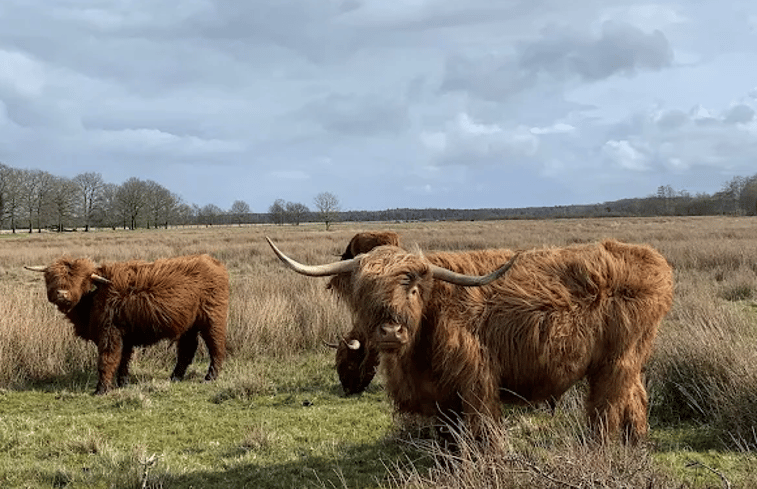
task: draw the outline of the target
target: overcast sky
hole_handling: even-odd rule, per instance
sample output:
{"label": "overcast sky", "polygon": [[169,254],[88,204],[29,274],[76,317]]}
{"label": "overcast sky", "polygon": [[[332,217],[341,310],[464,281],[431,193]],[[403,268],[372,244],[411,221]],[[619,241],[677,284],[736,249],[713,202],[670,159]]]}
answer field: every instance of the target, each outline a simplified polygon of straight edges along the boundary
{"label": "overcast sky", "polygon": [[338,196],[343,209],[526,207],[592,203],[651,195],[661,184],[693,193],[714,193],[733,177],[757,174],[757,2],[744,0],[659,2],[591,0],[1,0],[0,5],[0,162],[12,167],[44,170],[62,177],[98,171],[106,182],[119,184],[131,177],[156,181],[192,204],[229,208],[234,200],[244,200],[257,212],[265,212],[277,197],[314,208],[313,197],[326,190]]}

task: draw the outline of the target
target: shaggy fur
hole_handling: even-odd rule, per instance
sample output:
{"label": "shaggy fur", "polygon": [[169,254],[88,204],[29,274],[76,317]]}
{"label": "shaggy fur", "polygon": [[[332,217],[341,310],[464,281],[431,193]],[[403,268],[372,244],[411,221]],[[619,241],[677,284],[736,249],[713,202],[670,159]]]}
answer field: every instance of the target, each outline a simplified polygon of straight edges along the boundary
{"label": "shaggy fur", "polygon": [[359,268],[346,278],[347,283],[335,288],[353,312],[354,332],[366,338],[378,348],[387,379],[387,390],[398,411],[466,420],[472,429],[479,430],[482,415],[499,420],[501,403],[532,403],[556,399],[583,377],[590,385],[585,407],[590,426],[600,435],[622,434],[633,442],[647,434],[647,395],[642,379],[642,368],[649,357],[659,324],[671,306],[673,295],[672,269],[663,256],[649,247],[608,240],[598,244],[522,251],[506,276],[484,287],[461,287],[433,279],[428,263],[471,275],[485,275],[514,257],[511,250],[490,250],[420,256],[392,246],[381,246],[362,256]]}
{"label": "shaggy fur", "polygon": [[[336,354],[336,368],[341,384],[346,395],[361,394],[368,386],[377,372],[379,363],[379,357],[378,350],[370,346],[362,332],[354,328],[338,342]],[[342,260],[350,259],[367,252],[378,246],[387,245],[400,246],[400,239],[397,233],[390,231],[370,231],[358,233],[351,239],[345,251],[341,256]],[[343,295],[342,289],[348,286],[349,280],[349,275],[334,276],[327,286],[339,295]],[[355,350],[348,348],[349,342],[356,339],[360,342],[360,348]]]}
{"label": "shaggy fur", "polygon": [[342,260],[345,260],[353,258],[360,254],[366,253],[376,247],[383,245],[390,245],[400,247],[400,237],[396,232],[390,231],[369,231],[365,232],[357,233],[350,241],[345,251],[341,256]]}
{"label": "shaggy fur", "polygon": [[[224,264],[207,255],[194,255],[158,260],[154,262],[134,261],[101,264],[97,267],[91,260],[61,258],[46,268],[45,277],[48,299],[73,323],[76,336],[96,343],[98,350],[98,382],[95,394],[102,394],[110,388],[113,376],[117,370],[117,385],[124,385],[128,380],[128,366],[134,346],[153,344],[163,339],[178,340],[177,363],[170,378],[181,381],[192,361],[198,345],[198,334],[202,337],[208,349],[211,362],[205,378],[211,380],[217,377],[225,357],[226,327],[229,296],[229,277]],[[93,273],[110,280],[109,284],[98,283],[91,278]]]}

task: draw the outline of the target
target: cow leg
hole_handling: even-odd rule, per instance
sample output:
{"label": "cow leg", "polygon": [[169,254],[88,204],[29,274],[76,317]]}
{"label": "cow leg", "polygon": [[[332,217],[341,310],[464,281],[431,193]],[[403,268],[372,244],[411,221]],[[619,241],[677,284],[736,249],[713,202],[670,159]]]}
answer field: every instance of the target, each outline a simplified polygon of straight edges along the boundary
{"label": "cow leg", "polygon": [[225,359],[226,348],[225,343],[226,338],[225,331],[225,322],[221,325],[215,324],[209,328],[201,328],[201,334],[208,350],[210,360],[210,364],[204,380],[211,381],[217,378]]}
{"label": "cow leg", "polygon": [[601,439],[607,439],[612,436],[621,434],[626,442],[636,443],[646,436],[648,429],[647,419],[648,399],[641,377],[640,369],[627,366],[630,362],[625,362],[621,360],[607,365],[596,374],[589,377],[590,390],[586,408],[590,424],[595,434]]}
{"label": "cow leg", "polygon": [[192,362],[198,346],[198,334],[197,329],[192,328],[179,337],[177,348],[177,362],[171,376],[171,381],[178,381],[183,380],[188,367]]}
{"label": "cow leg", "polygon": [[122,387],[129,383],[129,364],[133,351],[133,347],[129,342],[124,341],[122,348],[121,359],[120,363],[118,367],[117,379],[117,386]]}
{"label": "cow leg", "polygon": [[123,340],[120,334],[116,331],[107,331],[107,328],[102,337],[98,347],[99,354],[98,359],[98,383],[94,394],[98,395],[106,393],[110,389],[113,376],[117,368],[122,357]]}

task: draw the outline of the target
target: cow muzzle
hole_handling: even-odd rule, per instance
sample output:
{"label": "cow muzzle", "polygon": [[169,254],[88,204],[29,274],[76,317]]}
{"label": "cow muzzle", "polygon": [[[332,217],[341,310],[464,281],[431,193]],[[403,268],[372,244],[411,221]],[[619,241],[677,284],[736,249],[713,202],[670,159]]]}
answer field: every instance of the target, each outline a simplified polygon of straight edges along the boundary
{"label": "cow muzzle", "polygon": [[409,342],[408,329],[399,324],[383,324],[378,332],[379,338],[379,348],[386,350],[390,350],[399,348]]}
{"label": "cow muzzle", "polygon": [[69,291],[60,289],[55,292],[52,302],[57,306],[59,310],[65,313],[69,311],[73,306],[73,302]]}

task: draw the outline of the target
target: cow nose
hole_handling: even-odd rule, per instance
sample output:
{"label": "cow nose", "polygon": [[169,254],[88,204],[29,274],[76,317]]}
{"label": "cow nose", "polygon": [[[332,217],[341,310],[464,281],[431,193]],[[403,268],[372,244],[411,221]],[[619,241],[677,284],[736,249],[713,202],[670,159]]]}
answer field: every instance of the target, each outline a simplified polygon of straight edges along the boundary
{"label": "cow nose", "polygon": [[390,342],[397,342],[401,344],[406,343],[408,339],[405,331],[402,327],[402,325],[396,324],[386,324],[381,326],[381,336],[383,341]]}
{"label": "cow nose", "polygon": [[65,290],[58,290],[57,293],[57,299],[60,300],[66,301],[70,300],[70,296],[69,291]]}
{"label": "cow nose", "polygon": [[382,334],[385,336],[396,336],[400,329],[400,325],[382,325]]}

